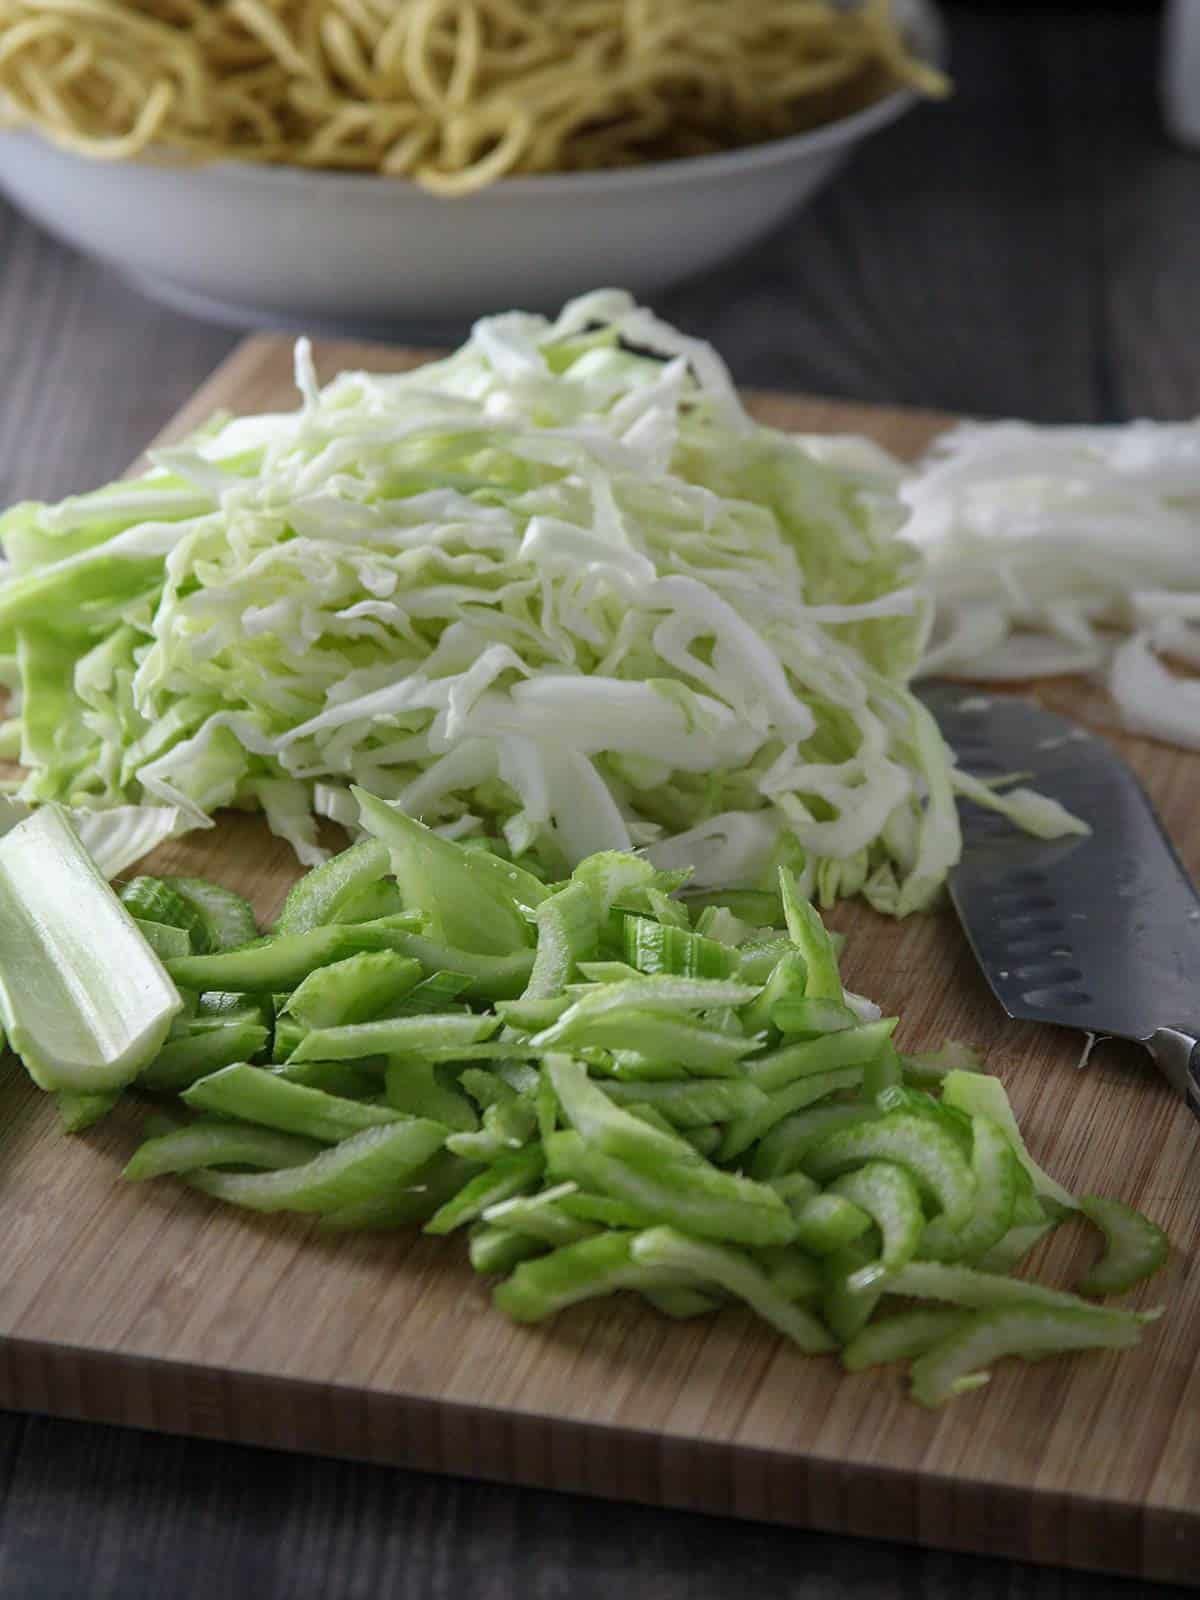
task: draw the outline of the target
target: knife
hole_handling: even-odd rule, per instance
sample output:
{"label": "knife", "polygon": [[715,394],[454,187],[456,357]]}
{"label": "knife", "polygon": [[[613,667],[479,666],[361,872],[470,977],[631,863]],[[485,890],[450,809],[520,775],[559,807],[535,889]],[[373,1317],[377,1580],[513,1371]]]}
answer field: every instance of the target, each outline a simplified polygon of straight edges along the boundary
{"label": "knife", "polygon": [[1160,1071],[1200,1118],[1200,898],[1138,779],[1102,737],[1014,695],[980,695],[955,684],[930,683],[920,693],[964,770],[985,780],[1017,771],[1090,825],[1090,835],[1044,842],[1019,832],[1003,817],[971,803],[962,803],[963,857],[950,876],[950,896],[987,981],[1009,1017],[1073,1027],[1094,1036],[1134,1040],[1146,1048]]}

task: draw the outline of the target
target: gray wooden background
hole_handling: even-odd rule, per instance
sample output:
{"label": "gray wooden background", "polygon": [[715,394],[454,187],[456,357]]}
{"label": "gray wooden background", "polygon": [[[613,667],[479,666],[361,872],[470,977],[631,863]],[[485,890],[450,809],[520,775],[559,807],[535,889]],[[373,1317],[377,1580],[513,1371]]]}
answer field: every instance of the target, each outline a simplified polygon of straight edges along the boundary
{"label": "gray wooden background", "polygon": [[[876,139],[825,196],[745,259],[664,299],[662,313],[719,344],[744,383],[1049,421],[1184,417],[1200,412],[1200,159],[1174,150],[1161,134],[1154,90],[1158,36],[1153,8],[949,7],[957,96],[949,105],[920,111]],[[0,1596],[5,1600],[385,1600],[613,1600],[718,1600],[739,1593],[803,1600],[1111,1600],[1160,1593],[1149,1586],[323,1461],[0,1414]],[[21,497],[54,498],[116,475],[236,341],[236,335],[165,312],[26,224],[0,201],[0,505]]]}

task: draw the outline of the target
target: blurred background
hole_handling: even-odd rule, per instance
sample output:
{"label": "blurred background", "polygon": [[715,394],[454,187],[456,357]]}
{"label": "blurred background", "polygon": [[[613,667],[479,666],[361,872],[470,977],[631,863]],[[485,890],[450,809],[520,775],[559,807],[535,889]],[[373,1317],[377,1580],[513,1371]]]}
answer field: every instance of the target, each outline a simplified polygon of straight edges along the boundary
{"label": "blurred background", "polygon": [[[989,415],[1018,414],[1041,420],[1184,417],[1200,410],[1200,365],[1194,354],[1200,295],[1200,158],[1166,133],[1160,89],[1164,10],[1148,4],[1006,6],[947,1],[941,7],[954,92],[948,99],[921,101],[856,144],[848,164],[804,206],[731,260],[654,296],[660,314],[719,345],[741,383]],[[55,494],[114,473],[238,340],[238,330],[181,314],[146,299],[110,268],[88,261],[0,200],[0,351],[7,393],[0,414],[0,499]],[[414,328],[397,322],[395,336],[413,342]],[[1196,0],[1178,0],[1176,13],[1195,12]],[[405,273],[403,251],[389,269]]]}

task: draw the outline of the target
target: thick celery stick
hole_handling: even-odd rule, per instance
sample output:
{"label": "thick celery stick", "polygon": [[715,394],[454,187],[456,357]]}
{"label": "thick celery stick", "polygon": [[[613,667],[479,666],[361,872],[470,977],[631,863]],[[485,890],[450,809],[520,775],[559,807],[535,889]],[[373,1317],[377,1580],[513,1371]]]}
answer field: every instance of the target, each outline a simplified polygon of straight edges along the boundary
{"label": "thick celery stick", "polygon": [[357,843],[308,873],[293,886],[274,925],[274,933],[291,935],[303,933],[316,927],[337,922],[343,909],[358,896],[385,877],[389,870],[390,858],[386,845],[373,837]]}
{"label": "thick celery stick", "polygon": [[194,1029],[169,1038],[155,1058],[139,1076],[140,1086],[158,1093],[175,1093],[183,1091],[198,1080],[235,1063],[254,1060],[268,1046],[268,1030],[251,1017],[235,1019],[221,1026]]}
{"label": "thick celery stick", "polygon": [[363,1130],[400,1121],[402,1115],[390,1107],[339,1098],[285,1079],[266,1069],[239,1063],[225,1068],[191,1085],[181,1096],[192,1107],[333,1144]]}
{"label": "thick celery stick", "polygon": [[657,1227],[636,1235],[631,1246],[632,1259],[639,1264],[676,1271],[693,1276],[700,1284],[713,1283],[750,1306],[763,1319],[808,1353],[822,1353],[835,1349],[835,1341],[816,1318],[779,1292],[748,1255],[724,1246],[699,1242],[668,1227]]}
{"label": "thick celery stick", "polygon": [[858,1026],[859,1018],[850,1008],[832,999],[804,998],[789,997],[774,1001],[769,1010],[770,1020],[778,1031],[787,1037],[812,1038]]}
{"label": "thick celery stick", "polygon": [[[483,1221],[539,1240],[553,1248],[576,1243],[601,1231],[598,1225],[573,1216],[563,1210],[557,1203],[561,1196],[559,1189],[553,1188],[531,1196],[516,1196],[488,1207],[483,1214]],[[572,1190],[574,1185],[566,1184],[558,1188]]]}
{"label": "thick celery stick", "polygon": [[693,1074],[721,1076],[734,1072],[739,1061],[755,1049],[755,1042],[649,1010],[584,1011],[579,1003],[550,1028],[533,1037],[532,1044],[541,1050],[628,1048],[648,1058],[677,1062]]}
{"label": "thick celery stick", "polygon": [[1118,1201],[1091,1195],[1080,1198],[1079,1206],[1086,1217],[1104,1234],[1105,1252],[1080,1283],[1079,1291],[1087,1296],[1121,1293],[1155,1273],[1165,1264],[1169,1251],[1168,1239],[1163,1231],[1142,1214]]}
{"label": "thick celery stick", "polygon": [[988,1381],[987,1365],[1009,1355],[1032,1359],[1071,1351],[1126,1348],[1136,1343],[1140,1334],[1137,1324],[1094,1308],[1084,1311],[1052,1307],[1022,1305],[965,1317],[960,1326],[914,1361],[911,1373],[913,1398],[926,1407],[935,1407]]}
{"label": "thick celery stick", "polygon": [[396,914],[405,910],[403,899],[398,887],[392,879],[382,879],[360,890],[337,907],[336,914],[327,919],[334,922],[349,923],[368,921]]}
{"label": "thick celery stick", "polygon": [[[774,1015],[777,1005],[788,1010],[797,1005],[825,1005],[829,1002],[805,1002],[803,998],[807,979],[807,968],[802,956],[797,951],[790,951],[779,959],[758,996],[743,1008],[741,1016],[745,1032],[751,1035],[766,1034],[769,1030],[773,1038],[782,1030]],[[823,1032],[828,1030],[817,1028],[813,1032]]]}
{"label": "thick celery stick", "polygon": [[438,1208],[458,1193],[477,1171],[477,1167],[444,1150],[439,1150],[408,1176],[400,1187],[383,1186],[378,1193],[322,1214],[318,1226],[323,1230],[346,1231],[388,1231],[426,1221]]}
{"label": "thick celery stick", "polygon": [[42,1089],[86,1093],[116,1089],[131,1081],[155,1057],[183,1003],[169,976],[87,854],[61,808],[47,804],[0,837],[0,1017],[9,1043]]}
{"label": "thick celery stick", "polygon": [[289,1169],[259,1174],[196,1172],[186,1175],[186,1182],[221,1200],[261,1212],[289,1211],[334,1214],[378,1200],[380,1194],[406,1185],[442,1145],[446,1131],[440,1124],[418,1119],[367,1129],[326,1150],[312,1160]]}
{"label": "thick celery stick", "polygon": [[[491,1000],[514,999],[523,991],[532,970],[534,955],[533,949],[519,951],[507,956],[482,955],[441,943],[419,934],[398,931],[386,943],[386,947],[414,957],[429,976],[452,976],[463,981],[460,993],[465,998]],[[366,929],[380,924],[362,924]],[[402,1000],[398,1009],[402,1012],[405,1004]],[[390,925],[395,919],[384,919]]]}
{"label": "thick celery stick", "polygon": [[460,1049],[488,1039],[498,1028],[498,1018],[467,1013],[453,1013],[446,1015],[417,1015],[314,1030],[305,1035],[292,1055],[296,1061],[355,1059],[377,1055],[420,1054],[426,1049]]}
{"label": "thick celery stick", "polygon": [[967,1314],[947,1308],[913,1308],[871,1323],[844,1347],[841,1358],[845,1370],[854,1372],[919,1356],[958,1331],[964,1324]]}
{"label": "thick celery stick", "polygon": [[867,1325],[881,1298],[882,1290],[879,1285],[853,1288],[850,1282],[861,1283],[857,1275],[874,1261],[874,1252],[861,1240],[854,1240],[828,1258],[825,1263],[826,1277],[825,1291],[821,1304],[822,1317],[841,1343],[852,1342]]}
{"label": "thick celery stick", "polygon": [[704,1160],[673,1132],[660,1131],[620,1108],[590,1079],[581,1063],[565,1055],[549,1054],[543,1060],[543,1072],[553,1088],[564,1115],[573,1128],[587,1140],[614,1154],[626,1158],[633,1151],[648,1162],[685,1160],[697,1166],[705,1165]]}
{"label": "thick celery stick", "polygon": [[358,953],[373,950],[403,950],[403,942],[409,935],[410,922],[407,915],[366,924],[321,926],[300,934],[272,935],[239,948],[179,959],[168,963],[168,971],[180,987],[197,990],[220,989],[242,992],[277,993],[297,987],[312,971]]}
{"label": "thick celery stick", "polygon": [[421,979],[422,969],[418,961],[389,950],[359,953],[310,972],[290,996],[286,1009],[308,1028],[317,1029],[363,1022],[378,1015],[413,989]]}
{"label": "thick celery stick", "polygon": [[143,1181],[166,1174],[178,1174],[211,1167],[245,1166],[274,1170],[297,1166],[320,1155],[323,1146],[313,1140],[274,1130],[222,1119],[205,1119],[146,1140],[135,1152],[121,1175],[131,1181]]}
{"label": "thick celery stick", "polygon": [[873,1122],[831,1133],[808,1152],[802,1168],[821,1183],[872,1159],[892,1161],[908,1169],[923,1192],[938,1204],[952,1227],[960,1227],[969,1219],[974,1206],[975,1178],[955,1139],[936,1123],[908,1112],[895,1112]]}

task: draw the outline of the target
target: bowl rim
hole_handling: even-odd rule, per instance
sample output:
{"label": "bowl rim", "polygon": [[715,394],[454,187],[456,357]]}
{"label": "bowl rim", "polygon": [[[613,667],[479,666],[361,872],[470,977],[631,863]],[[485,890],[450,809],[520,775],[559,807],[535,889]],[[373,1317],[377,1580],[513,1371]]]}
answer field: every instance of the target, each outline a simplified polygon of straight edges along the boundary
{"label": "bowl rim", "polygon": [[[785,164],[804,157],[830,153],[895,120],[918,100],[916,90],[902,85],[875,101],[834,121],[790,135],[704,155],[675,158],[632,166],[589,171],[530,174],[501,178],[481,190],[454,200],[454,204],[513,198],[558,200],[567,195],[582,197],[598,193],[684,185]],[[439,204],[447,203],[409,178],[374,173],[231,159],[199,163],[165,159],[137,159],[119,164],[127,172],[131,167],[161,173],[209,176],[250,186],[338,189],[350,194],[389,193]],[[902,0],[908,28],[923,59],[940,66],[946,58],[946,28],[934,0]],[[34,129],[14,129],[15,137],[67,156],[77,156]]]}

